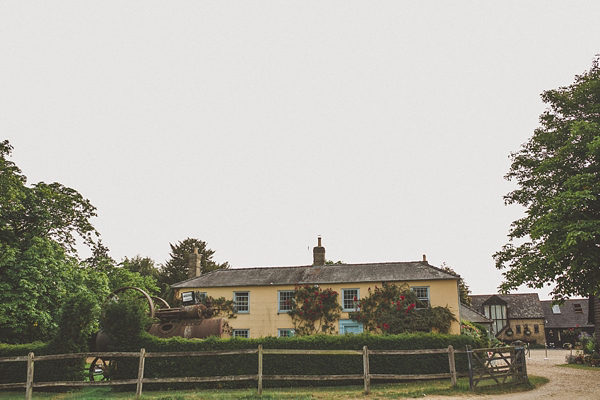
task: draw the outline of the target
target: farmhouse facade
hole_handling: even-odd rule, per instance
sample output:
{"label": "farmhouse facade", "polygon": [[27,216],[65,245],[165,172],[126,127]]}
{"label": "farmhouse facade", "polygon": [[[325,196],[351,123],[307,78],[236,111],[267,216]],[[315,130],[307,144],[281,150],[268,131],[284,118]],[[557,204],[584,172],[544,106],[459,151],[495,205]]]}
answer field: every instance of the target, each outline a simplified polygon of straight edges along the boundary
{"label": "farmhouse facade", "polygon": [[336,327],[339,334],[363,332],[363,325],[349,318],[349,312],[354,311],[355,298],[359,299],[367,296],[369,289],[373,290],[386,284],[407,283],[421,300],[430,306],[448,306],[458,321],[452,323],[450,333],[460,334],[460,312],[458,290],[459,276],[449,273],[431,265],[423,257],[423,261],[352,264],[337,264],[327,265],[325,261],[325,250],[319,237],[319,243],[313,250],[313,264],[305,266],[218,269],[204,274],[198,274],[199,270],[192,264],[189,279],[172,285],[178,298],[210,296],[214,298],[223,297],[234,301],[237,309],[236,318],[229,320],[234,336],[254,338],[268,336],[292,336],[294,331],[292,319],[287,313],[292,309],[288,301],[292,296],[296,285],[317,285],[323,289],[330,288],[338,293],[342,312]]}

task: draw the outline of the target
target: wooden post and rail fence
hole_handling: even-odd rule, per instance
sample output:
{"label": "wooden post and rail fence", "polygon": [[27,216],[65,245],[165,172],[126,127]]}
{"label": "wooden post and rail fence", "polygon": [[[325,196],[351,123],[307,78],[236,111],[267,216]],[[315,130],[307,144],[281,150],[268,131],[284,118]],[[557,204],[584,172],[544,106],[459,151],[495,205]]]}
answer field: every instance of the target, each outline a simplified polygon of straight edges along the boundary
{"label": "wooden post and rail fence", "polygon": [[[453,386],[456,385],[458,374],[456,370],[455,353],[467,353],[467,351],[455,351],[452,346],[442,349],[412,350],[368,350],[367,345],[361,350],[309,350],[287,349],[264,349],[260,344],[257,349],[190,352],[171,352],[147,353],[144,348],[137,352],[102,352],[50,355],[36,356],[30,352],[28,356],[8,357],[0,357],[0,362],[27,362],[26,383],[16,383],[0,384],[0,389],[25,388],[25,399],[32,399],[33,388],[54,387],[100,386],[136,385],[136,398],[141,397],[143,384],[148,383],[181,383],[214,382],[253,380],[258,381],[258,395],[262,394],[264,380],[300,380],[311,381],[348,380],[362,380],[364,384],[364,394],[370,394],[370,383],[372,379],[399,380],[450,379]],[[136,379],[98,381],[72,381],[34,382],[34,366],[36,362],[50,360],[59,360],[89,357],[101,357],[107,359],[118,357],[134,357],[139,358],[138,375]],[[258,374],[244,375],[156,378],[144,378],[145,358],[176,357],[195,357],[241,355],[245,354],[258,354]],[[347,375],[263,375],[263,355],[350,355],[363,356],[363,373]],[[428,354],[448,354],[449,373],[425,374],[371,374],[369,364],[369,355],[426,355]]]}

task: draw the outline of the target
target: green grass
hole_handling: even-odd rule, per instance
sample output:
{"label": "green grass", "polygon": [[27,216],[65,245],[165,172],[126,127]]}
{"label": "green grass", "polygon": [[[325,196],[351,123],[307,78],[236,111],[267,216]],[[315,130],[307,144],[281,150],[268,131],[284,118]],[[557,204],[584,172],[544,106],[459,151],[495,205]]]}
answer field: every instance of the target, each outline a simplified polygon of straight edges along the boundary
{"label": "green grass", "polygon": [[[147,391],[142,395],[143,399],[170,400],[205,399],[214,400],[239,399],[321,399],[378,398],[413,398],[433,395],[450,396],[457,396],[471,394],[468,378],[460,378],[457,385],[453,388],[448,380],[432,381],[423,381],[388,384],[372,384],[370,396],[363,396],[363,386],[315,387],[285,388],[271,388],[263,390],[263,396],[258,396],[256,389],[248,389],[230,390],[220,389],[196,391],[192,390],[170,391]],[[67,400],[78,399],[135,399],[135,394],[131,392],[114,392],[108,387],[88,387],[81,390],[63,393],[34,392],[34,398],[43,399],[63,399]],[[548,382],[547,378],[531,376],[529,384],[504,386],[500,387],[494,385],[489,381],[483,381],[474,393],[481,395],[508,394],[531,390]],[[0,399],[20,399],[24,398],[24,391],[18,392],[0,392]]]}
{"label": "green grass", "polygon": [[562,367],[575,369],[590,370],[596,371],[600,371],[600,366],[595,366],[597,367],[580,364],[559,364],[556,366]]}

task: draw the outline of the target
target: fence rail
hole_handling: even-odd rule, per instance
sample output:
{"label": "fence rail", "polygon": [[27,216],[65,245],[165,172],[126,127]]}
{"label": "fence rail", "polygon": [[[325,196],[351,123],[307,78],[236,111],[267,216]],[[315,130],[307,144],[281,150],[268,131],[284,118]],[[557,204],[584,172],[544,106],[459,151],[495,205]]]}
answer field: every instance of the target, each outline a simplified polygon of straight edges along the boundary
{"label": "fence rail", "polygon": [[[141,396],[144,383],[183,383],[216,382],[254,380],[258,381],[258,395],[262,394],[263,380],[311,380],[316,381],[339,380],[364,380],[364,394],[370,394],[370,383],[371,379],[402,380],[450,379],[453,386],[456,386],[457,374],[454,355],[458,353],[467,353],[467,351],[455,351],[452,345],[444,349],[414,350],[368,350],[367,345],[361,350],[308,350],[286,349],[264,349],[260,344],[257,349],[215,351],[146,353],[145,348],[138,352],[97,352],[36,356],[30,352],[28,356],[6,357],[1,357],[0,362],[27,362],[27,373],[26,382],[18,383],[0,384],[0,389],[26,388],[25,399],[32,399],[33,388],[52,387],[60,387],[136,385],[136,399]],[[74,381],[34,382],[34,366],[36,361],[57,360],[88,357],[101,357],[105,359],[116,357],[134,357],[139,359],[138,375],[137,379],[101,381]],[[174,357],[194,357],[240,355],[244,354],[258,354],[258,374],[221,376],[197,377],[144,378],[145,358]],[[363,374],[334,375],[263,375],[263,356],[265,355],[354,355],[363,357]],[[424,355],[426,354],[448,354],[449,373],[427,374],[406,374],[402,375],[394,374],[371,374],[369,364],[369,355]]]}

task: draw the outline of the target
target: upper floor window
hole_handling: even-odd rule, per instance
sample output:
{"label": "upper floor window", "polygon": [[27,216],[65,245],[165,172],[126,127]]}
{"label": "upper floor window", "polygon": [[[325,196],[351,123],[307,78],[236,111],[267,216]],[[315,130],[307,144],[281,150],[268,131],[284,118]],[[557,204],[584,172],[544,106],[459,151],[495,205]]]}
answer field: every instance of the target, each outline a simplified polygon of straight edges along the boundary
{"label": "upper floor window", "polygon": [[355,303],[359,298],[359,289],[342,289],[342,307],[344,312],[356,311]]}
{"label": "upper floor window", "polygon": [[245,291],[246,292],[234,292],[233,300],[236,312],[237,313],[249,313],[249,292]]}
{"label": "upper floor window", "polygon": [[418,299],[422,304],[419,308],[428,308],[430,305],[430,298],[429,287],[411,287],[411,289]]}
{"label": "upper floor window", "polygon": [[292,303],[294,295],[294,291],[290,290],[286,290],[284,291],[278,291],[278,312],[288,312],[292,310],[293,303],[292,305]]}
{"label": "upper floor window", "polygon": [[552,310],[553,314],[561,314],[560,306],[557,304],[552,306]]}

